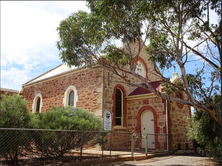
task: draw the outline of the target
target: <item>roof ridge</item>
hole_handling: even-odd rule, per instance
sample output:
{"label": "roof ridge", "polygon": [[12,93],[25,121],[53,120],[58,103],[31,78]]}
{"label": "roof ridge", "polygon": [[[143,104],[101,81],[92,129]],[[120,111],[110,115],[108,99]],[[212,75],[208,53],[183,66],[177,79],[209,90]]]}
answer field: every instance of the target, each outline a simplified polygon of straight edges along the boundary
{"label": "roof ridge", "polygon": [[1,92],[2,91],[6,91],[11,92],[19,93],[19,90],[12,89],[4,88],[0,87]]}
{"label": "roof ridge", "polygon": [[36,79],[54,70],[64,64],[61,64],[53,68],[38,76],[34,78],[23,84],[22,83],[22,87],[27,84],[34,81]]}

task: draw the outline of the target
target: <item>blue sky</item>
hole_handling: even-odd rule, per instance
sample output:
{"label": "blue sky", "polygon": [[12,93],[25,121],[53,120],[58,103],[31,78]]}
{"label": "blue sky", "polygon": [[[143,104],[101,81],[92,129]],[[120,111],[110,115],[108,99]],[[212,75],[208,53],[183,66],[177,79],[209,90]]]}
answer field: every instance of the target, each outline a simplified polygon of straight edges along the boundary
{"label": "blue sky", "polygon": [[60,24],[58,23],[70,15],[70,14],[79,10],[83,10],[89,12],[89,10],[83,1],[51,1],[47,2],[43,1],[25,1],[27,2],[19,1],[1,1],[1,71],[1,87],[10,89],[21,90],[23,84],[33,78],[41,74],[62,63],[59,57],[59,52],[55,45],[56,41],[59,39],[56,29]]}
{"label": "blue sky", "polygon": [[[49,2],[41,1],[1,1],[1,72],[1,87],[10,89],[21,90],[23,84],[28,81],[49,70],[62,63],[59,57],[59,52],[55,45],[59,37],[58,36],[56,29],[60,24],[58,23],[70,15],[70,14],[79,10],[89,11],[84,1],[47,1]],[[189,66],[188,64],[187,72],[192,72],[194,68],[198,68],[200,64],[196,62]],[[174,69],[172,69],[163,73],[168,76],[173,76]],[[178,66],[176,72],[180,73]]]}

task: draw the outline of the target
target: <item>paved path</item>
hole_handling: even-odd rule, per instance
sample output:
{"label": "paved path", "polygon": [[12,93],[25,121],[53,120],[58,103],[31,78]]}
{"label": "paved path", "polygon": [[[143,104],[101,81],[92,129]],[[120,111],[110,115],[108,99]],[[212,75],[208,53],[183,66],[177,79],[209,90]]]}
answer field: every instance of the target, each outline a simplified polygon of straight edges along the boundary
{"label": "paved path", "polygon": [[[112,151],[111,154],[111,156],[118,156],[122,158],[127,157],[132,157],[132,155],[131,151]],[[102,151],[100,150],[94,150],[88,149],[84,149],[82,152],[82,153],[87,154],[102,155]],[[138,150],[136,151],[135,151],[133,156],[136,157],[142,156],[146,156],[144,150]],[[157,154],[166,154],[166,150],[165,152],[157,152],[159,153],[155,152],[157,153],[153,152],[148,152],[148,156],[153,156]],[[108,156],[110,155],[110,151],[106,150],[104,150],[103,153],[104,157],[105,155]],[[72,150],[71,152],[75,152],[74,153],[76,152],[79,153],[79,151]]]}
{"label": "paved path", "polygon": [[[158,154],[159,153],[149,153],[149,156],[152,158],[142,160],[126,161],[121,161],[113,163],[108,163],[92,164],[90,165],[97,166],[144,166],[157,165],[162,166],[166,165],[171,166],[190,166],[194,165],[201,166],[208,166],[220,165],[216,163],[211,161],[208,157],[197,156],[198,154],[177,155],[166,155],[158,157],[152,157],[154,156]],[[118,155],[118,157],[122,158],[127,157],[131,157],[131,152],[129,151],[112,151],[112,156]],[[83,150],[83,153],[87,154],[91,154],[100,155],[102,154],[101,150]],[[145,156],[144,151],[138,151],[134,153],[134,157],[137,158],[141,156]],[[103,154],[109,156],[110,152],[108,151],[104,151]]]}
{"label": "paved path", "polygon": [[160,165],[177,166],[188,166],[193,165],[206,166],[210,165],[211,166],[217,165],[217,163],[211,161],[208,157],[192,156],[181,156],[169,155],[171,156],[156,157],[149,159],[137,161],[133,161],[119,162],[111,164],[107,164],[107,166],[143,166],[156,165]]}

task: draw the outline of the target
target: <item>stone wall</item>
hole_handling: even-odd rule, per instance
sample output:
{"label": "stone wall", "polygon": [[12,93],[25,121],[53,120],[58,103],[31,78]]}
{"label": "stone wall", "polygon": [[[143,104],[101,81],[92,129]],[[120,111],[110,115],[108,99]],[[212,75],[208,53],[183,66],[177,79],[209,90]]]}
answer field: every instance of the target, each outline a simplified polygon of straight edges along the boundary
{"label": "stone wall", "polygon": [[[165,121],[166,117],[166,101],[158,97],[156,98],[138,99],[132,100],[128,100],[126,105],[126,109],[127,111],[125,116],[124,114],[124,118],[126,118],[126,122],[127,124],[125,129],[117,129],[113,128],[113,131],[124,132],[129,132],[128,134],[126,133],[113,134],[112,143],[112,148],[115,149],[127,149],[131,148],[131,135],[132,131],[136,133],[141,133],[141,115],[144,111],[149,110],[153,113],[154,117],[154,132],[157,134],[166,134],[166,125]],[[162,149],[162,150],[167,148],[166,135],[156,135],[155,138],[155,149]],[[141,148],[141,140],[136,138],[135,143],[135,148]],[[109,149],[110,141],[109,143],[110,138],[108,138],[108,143],[106,147],[107,148]]]}
{"label": "stone wall", "polygon": [[[105,88],[103,96],[104,96],[103,101],[103,113],[105,110],[109,110],[113,113],[114,119],[115,117],[115,105],[114,107],[115,99],[115,90],[116,88],[120,88],[124,93],[124,97],[126,100],[126,98],[131,92],[137,88],[137,87],[127,84],[117,76],[110,71],[105,69],[104,74],[104,86]],[[113,119],[113,131],[124,132],[128,132],[137,131],[137,121],[141,118],[137,116],[137,113],[141,107],[146,105],[143,105],[143,100],[127,101],[125,100],[126,104],[123,109],[123,124],[121,127],[114,124],[115,121]],[[154,65],[151,61],[147,61],[148,55],[145,51],[146,50],[142,49],[139,55],[140,55],[139,60],[143,63],[146,68],[147,73],[146,74],[146,78],[150,81],[156,81],[160,80],[158,76],[154,73],[156,73],[154,70]],[[131,146],[127,143],[128,138],[127,134],[114,134],[113,137],[112,148],[117,149],[124,149],[129,147]],[[161,100],[158,106],[156,105],[154,106],[157,111],[161,110],[158,114],[158,122],[161,127],[158,127],[158,132],[164,132],[165,130],[164,125],[165,127],[163,112],[164,108],[163,104]],[[139,83],[143,83],[141,80],[133,76],[134,75],[129,75],[126,75],[126,79],[130,80],[130,81],[138,84]],[[134,43],[131,47],[132,54],[136,55],[138,48],[139,45]],[[158,144],[159,148],[160,148],[165,145],[160,144]],[[141,143],[137,143],[137,147],[141,146]],[[153,106],[155,102],[151,101],[151,102]],[[109,149],[109,146],[105,147]],[[126,67],[126,70],[130,70],[128,69]],[[110,144],[110,142],[107,143]]]}
{"label": "stone wall", "polygon": [[15,94],[19,94],[19,91],[10,89],[1,88],[0,91],[0,102],[2,99],[2,95],[4,94],[11,95]]}
{"label": "stone wall", "polygon": [[28,107],[32,112],[32,107],[34,98],[39,92],[42,96],[42,102],[43,104],[41,112],[45,112],[53,106],[59,107],[64,105],[63,102],[64,95],[67,88],[72,85],[77,89],[78,100],[76,104],[77,107],[85,108],[91,112],[94,112],[98,117],[102,117],[102,94],[103,84],[102,73],[102,69],[98,68],[93,68],[89,69],[85,69],[78,71],[74,71],[71,73],[64,75],[60,75],[60,76],[45,80],[38,83],[34,83],[23,88],[23,92],[22,94],[28,102]]}
{"label": "stone wall", "polygon": [[187,135],[188,131],[187,127],[188,127],[187,117],[190,118],[191,116],[191,111],[189,106],[183,106],[183,108],[181,110],[176,103],[177,102],[171,102],[169,105],[169,122],[170,130],[169,130],[171,138],[170,140],[170,144],[171,150],[182,150],[193,149],[193,142],[192,140],[188,141],[188,139]]}
{"label": "stone wall", "polygon": [[[157,73],[154,68],[154,62],[146,60],[148,59],[148,55],[145,50],[145,45],[141,44],[142,47],[140,52],[138,52],[139,48],[139,44],[138,41],[134,43],[132,43],[130,44],[131,52],[133,57],[134,57],[139,54],[139,59],[137,60],[141,60],[144,64],[145,63],[147,70],[147,77],[148,81],[152,82],[161,80],[161,78]],[[127,49],[123,50],[126,51],[128,54],[128,50]],[[158,66],[156,70],[159,72]],[[141,42],[142,43],[143,43],[142,39]],[[132,61],[133,62],[135,59]]]}
{"label": "stone wall", "polygon": [[[126,119],[126,124],[125,128],[115,129],[113,124],[113,131],[123,132],[127,132],[132,133],[132,131],[136,133],[141,133],[141,116],[144,111],[149,110],[153,113],[154,117],[154,130],[155,134],[161,134],[155,136],[155,149],[163,150],[167,150],[166,121],[167,116],[166,111],[167,104],[165,100],[159,97],[152,97],[154,98],[149,98],[129,100],[126,101],[126,114],[122,117]],[[186,135],[188,132],[187,125],[188,127],[189,122],[187,122],[186,117],[190,118],[191,116],[190,107],[186,106],[179,108],[175,102],[168,102],[168,120],[170,140],[170,149],[174,151],[181,150],[193,150],[193,141],[191,140],[189,141]],[[127,149],[131,147],[131,143],[130,134],[118,133],[113,135],[112,146],[113,149]],[[136,138],[135,143],[135,148],[141,148],[141,140]],[[108,137],[108,143],[106,147],[109,149],[110,143]]]}
{"label": "stone wall", "polygon": [[[118,84],[120,84],[125,87],[124,88],[126,92],[126,96],[128,96],[132,91],[136,89],[136,87],[134,86],[132,86],[126,83],[124,83],[124,80],[121,80],[120,77],[117,76],[110,71],[109,70],[105,70],[104,73],[104,85],[105,89],[104,94],[104,99],[103,112],[106,110],[112,110],[113,102],[112,98],[114,87]],[[148,70],[147,71],[147,79],[150,81],[158,81],[161,79],[154,73],[156,73],[154,70],[154,66],[153,62],[149,61],[147,61],[148,55],[145,51],[146,50],[142,49],[139,55],[140,55],[140,59],[146,64],[144,64]],[[139,83],[144,83],[139,79],[137,78],[132,75],[126,74],[126,79],[130,80],[130,81],[138,84]],[[132,53],[135,54],[136,54],[139,46],[137,43],[133,43],[131,46]],[[127,68],[126,66],[126,70],[130,70]]]}
{"label": "stone wall", "polygon": [[[164,100],[159,97],[158,97],[153,98],[141,99],[127,101],[128,125],[128,131],[133,131],[137,133],[141,133],[142,132],[141,127],[141,115],[144,111],[149,110],[153,113],[154,119],[154,129],[155,135],[156,134],[166,134],[166,107],[165,100]],[[155,149],[166,149],[166,136],[164,135],[156,135],[155,138]],[[141,142],[138,138],[135,145],[138,148],[142,147],[141,146]],[[150,134],[154,134],[154,133],[150,133]]]}
{"label": "stone wall", "polygon": [[[127,96],[138,87],[132,86],[127,84],[117,76],[107,69],[96,68],[86,69],[75,71],[42,81],[25,86],[22,94],[29,104],[28,106],[31,112],[32,110],[33,100],[39,92],[42,96],[42,102],[43,104],[41,112],[45,112],[53,106],[60,107],[58,106],[63,106],[63,100],[66,89],[73,84],[77,90],[78,100],[76,104],[77,107],[85,108],[91,112],[94,112],[97,117],[102,117],[104,111],[107,110],[111,111],[115,118],[115,88],[121,88],[123,95],[123,126],[117,126],[113,123],[112,131],[117,131],[123,133],[112,133],[112,149],[127,149],[131,148],[131,135],[132,131],[137,133],[141,133],[141,115],[144,111],[149,110],[154,114],[154,132],[157,134],[166,134],[166,101],[158,97],[137,98],[132,100],[127,99]],[[187,121],[183,118],[190,115],[190,108],[186,106],[179,108],[177,103],[173,102],[168,103],[169,117],[169,133],[171,134],[170,145],[172,150],[183,149],[188,149],[193,147],[192,141],[188,141],[186,136],[187,130]],[[147,61],[148,56],[143,49],[140,53],[140,60],[145,63],[147,70],[147,79],[150,81],[158,81],[159,77],[155,74],[153,62]],[[155,149],[163,149],[167,148],[165,135],[159,136],[155,136]],[[131,75],[126,75],[126,78],[136,83],[143,83],[138,79]],[[136,148],[141,148],[141,140],[137,139],[135,143]],[[108,142],[105,148],[110,149],[110,136],[107,136]],[[136,51],[138,46],[136,43],[132,48]],[[123,132],[129,132],[131,133],[125,133]]]}

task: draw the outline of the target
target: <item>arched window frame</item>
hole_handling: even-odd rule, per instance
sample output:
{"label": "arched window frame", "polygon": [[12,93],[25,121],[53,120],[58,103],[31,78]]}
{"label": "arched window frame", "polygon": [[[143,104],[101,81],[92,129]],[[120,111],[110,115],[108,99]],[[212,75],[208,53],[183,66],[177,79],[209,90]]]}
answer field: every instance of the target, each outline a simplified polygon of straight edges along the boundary
{"label": "arched window frame", "polygon": [[76,107],[76,102],[78,101],[77,90],[75,87],[75,86],[72,85],[70,86],[66,89],[64,96],[63,101],[64,108],[65,107],[69,106],[68,105],[70,92],[74,91],[74,106],[72,107]]}
{"label": "arched window frame", "polygon": [[[146,68],[142,61],[138,60],[137,63],[137,67],[135,71],[135,72],[139,74],[143,77],[146,78],[147,76]],[[137,71],[140,67],[141,69],[142,67],[143,71],[142,75]],[[139,66],[141,63],[141,67]]]}
{"label": "arched window frame", "polygon": [[[176,92],[175,93],[175,97],[177,98],[184,99],[183,94],[183,93],[178,91]],[[183,109],[184,105],[185,104],[183,104],[176,102],[176,104],[179,109]]]}
{"label": "arched window frame", "polygon": [[[126,93],[125,89],[121,84],[117,84],[114,88],[112,97],[113,101],[112,113],[113,115],[112,126],[113,124],[114,129],[126,129],[127,120],[126,116],[127,118],[126,111]],[[122,94],[122,110],[121,125],[116,125],[116,89],[120,89],[120,90]]]}
{"label": "arched window frame", "polygon": [[40,97],[40,102],[39,111],[40,113],[43,105],[42,99],[42,95],[39,93],[37,94],[36,95],[34,98],[32,106],[32,113],[35,113],[37,108],[37,102]]}
{"label": "arched window frame", "polygon": [[132,61],[132,66],[134,69],[134,65],[136,61],[136,58],[138,63],[138,60],[144,67],[146,71],[146,77],[144,78],[148,79],[148,69],[145,61],[139,56],[137,60],[137,57],[135,57]]}
{"label": "arched window frame", "polygon": [[[123,126],[123,93],[121,89],[119,88],[118,88],[114,91],[116,91],[115,94],[117,94],[117,90],[119,90],[121,94],[121,108],[120,113],[121,111],[121,116],[119,117],[115,116],[115,124],[117,126]],[[119,119],[120,117],[121,121],[121,125],[117,125],[116,122],[117,117]],[[116,105],[117,107],[117,103],[116,101],[115,103],[115,115],[117,114],[117,110]],[[117,100],[117,98],[115,95],[116,100],[115,101]]]}

